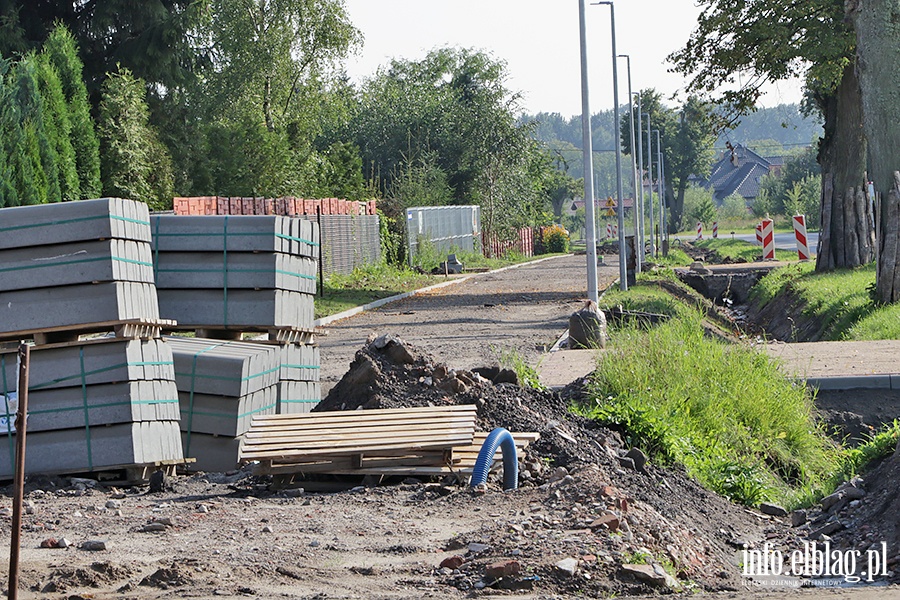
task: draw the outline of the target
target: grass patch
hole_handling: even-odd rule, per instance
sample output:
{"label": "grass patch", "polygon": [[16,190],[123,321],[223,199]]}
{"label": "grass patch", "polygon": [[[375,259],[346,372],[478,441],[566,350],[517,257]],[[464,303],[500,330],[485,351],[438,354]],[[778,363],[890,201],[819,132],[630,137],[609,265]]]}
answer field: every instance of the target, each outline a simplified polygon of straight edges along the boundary
{"label": "grass patch", "polygon": [[763,306],[782,294],[790,293],[800,299],[804,306],[803,313],[814,317],[826,324],[822,340],[871,340],[900,339],[900,305],[877,305],[869,295],[869,287],[874,283],[876,275],[875,265],[871,264],[852,269],[841,269],[825,273],[815,273],[812,263],[797,263],[777,270],[761,280],[752,290],[751,301]]}
{"label": "grass patch", "polygon": [[513,370],[516,374],[520,386],[542,391],[548,389],[540,381],[540,377],[536,369],[530,366],[523,355],[517,350],[510,348],[498,350],[495,348],[491,348],[499,353],[499,361],[501,366]]}
{"label": "grass patch", "polygon": [[673,245],[668,251],[667,256],[663,256],[660,251],[657,256],[649,258],[647,262],[662,266],[675,267],[684,266],[688,266],[694,261],[691,257],[687,255],[685,251],[678,247]]}
{"label": "grass patch", "polygon": [[350,275],[334,274],[326,279],[323,295],[315,297],[315,317],[319,318],[341,312],[377,300],[423,287],[442,281],[443,277],[418,273],[409,269],[399,268],[383,264],[358,267]]}
{"label": "grass patch", "polygon": [[[687,316],[692,311],[687,306],[656,285],[655,281],[661,275],[643,274],[641,278],[624,293],[618,288],[608,291],[602,298],[600,304],[601,308],[608,309],[619,306],[628,311],[636,311],[673,316]],[[666,276],[672,272],[668,270],[663,272],[662,277]],[[677,281],[673,273],[672,278]]]}
{"label": "grass patch", "polygon": [[[713,251],[723,259],[730,259],[734,261],[754,262],[760,260],[762,253],[762,248],[744,240],[720,238],[718,239],[706,239],[693,243],[697,247]],[[776,248],[775,253],[775,259],[779,261],[790,261],[797,260],[797,253],[793,251],[782,250]]]}
{"label": "grass patch", "polygon": [[581,408],[587,415],[623,429],[629,443],[642,447],[659,461],[683,463],[689,474],[711,489],[744,504],[756,505],[763,501],[776,501],[795,507],[802,499],[820,496],[840,460],[838,452],[813,417],[813,401],[805,387],[792,385],[766,356],[749,346],[724,344],[704,336],[699,312],[650,329],[630,327],[612,333],[608,350],[594,375],[590,389],[594,404]]}

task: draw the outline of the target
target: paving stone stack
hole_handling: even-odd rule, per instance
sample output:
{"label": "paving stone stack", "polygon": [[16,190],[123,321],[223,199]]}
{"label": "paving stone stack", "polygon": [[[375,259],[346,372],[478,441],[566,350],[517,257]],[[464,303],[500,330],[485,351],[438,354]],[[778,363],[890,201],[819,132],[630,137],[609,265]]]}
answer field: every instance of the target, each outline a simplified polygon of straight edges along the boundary
{"label": "paving stone stack", "polygon": [[172,351],[175,365],[175,379],[178,390],[185,455],[196,459],[195,467],[202,470],[232,470],[237,466],[239,438],[248,430],[253,416],[276,413],[280,363],[279,346],[243,342],[172,336],[165,338]]}
{"label": "paving stone stack", "polygon": [[45,331],[77,330],[87,325],[120,321],[158,322],[159,313],[151,260],[149,214],[146,204],[124,199],[107,198],[92,200],[0,209],[0,339],[24,339]]}
{"label": "paving stone stack", "polygon": [[[86,472],[146,464],[183,462],[183,455],[179,424],[178,398],[171,349],[161,340],[134,340],[109,337],[84,342],[34,347],[30,354],[29,380],[28,445],[26,455],[26,473],[52,473]],[[0,439],[0,468],[0,479],[10,479],[14,473],[14,432],[17,371],[16,352],[0,353]]]}
{"label": "paving stone stack", "polygon": [[305,344],[284,344],[279,347],[279,353],[281,364],[279,372],[277,413],[281,414],[310,412],[319,402],[321,398],[321,389],[319,381],[320,365],[320,352],[317,346]]}
{"label": "paving stone stack", "polygon": [[319,239],[318,226],[310,221],[280,216],[167,216],[153,216],[151,222],[153,253],[161,315],[165,318],[177,320],[181,329],[246,331],[311,330],[313,326]]}

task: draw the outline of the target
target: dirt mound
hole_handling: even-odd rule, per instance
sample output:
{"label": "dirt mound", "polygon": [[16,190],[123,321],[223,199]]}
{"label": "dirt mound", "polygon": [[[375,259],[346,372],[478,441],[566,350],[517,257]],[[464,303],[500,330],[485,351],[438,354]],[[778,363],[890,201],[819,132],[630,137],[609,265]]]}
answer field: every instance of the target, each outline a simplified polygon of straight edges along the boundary
{"label": "dirt mound", "polygon": [[[512,431],[538,431],[542,437],[529,448],[520,470],[520,487],[538,486],[553,490],[544,508],[555,515],[537,524],[528,517],[479,538],[460,541],[497,544],[516,557],[526,543],[545,546],[547,554],[571,554],[572,538],[560,532],[589,531],[598,517],[616,519],[616,527],[601,539],[589,558],[606,579],[591,583],[551,569],[536,575],[599,594],[611,592],[609,578],[619,582],[614,589],[632,593],[648,586],[619,571],[620,565],[641,555],[672,565],[679,576],[697,581],[709,589],[734,589],[741,586],[735,551],[742,543],[763,540],[763,527],[783,531],[783,523],[762,519],[695,484],[681,469],[639,465],[646,457],[624,445],[620,434],[569,412],[569,406],[585,397],[582,386],[575,384],[559,393],[537,391],[509,384],[495,384],[472,372],[453,370],[391,335],[374,339],[358,351],[349,371],[315,410],[320,411],[412,407],[429,405],[476,404],[479,428],[485,430],[500,426]],[[508,532],[546,526],[556,534],[527,540]],[[464,577],[449,582],[465,590],[472,582]],[[469,567],[476,570],[485,567],[474,560]]]}
{"label": "dirt mound", "polygon": [[117,565],[107,562],[95,562],[88,568],[61,567],[52,570],[47,579],[37,588],[43,593],[65,592],[70,589],[85,588],[99,588],[125,581],[135,573],[134,569],[125,566]]}

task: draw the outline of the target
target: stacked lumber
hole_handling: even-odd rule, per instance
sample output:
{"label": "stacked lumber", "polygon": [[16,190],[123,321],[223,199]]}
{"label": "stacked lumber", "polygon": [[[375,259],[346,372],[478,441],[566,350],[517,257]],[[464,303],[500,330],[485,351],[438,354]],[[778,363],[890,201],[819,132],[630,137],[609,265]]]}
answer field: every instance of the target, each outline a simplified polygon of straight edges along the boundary
{"label": "stacked lumber", "polygon": [[[108,337],[84,342],[36,346],[31,350],[29,370],[28,450],[26,454],[26,472],[50,474],[99,471],[137,465],[179,463],[183,461],[179,424],[178,401],[171,350],[160,340],[133,340]],[[8,479],[14,475],[14,456],[13,445],[15,413],[16,352],[0,353],[0,435],[8,437],[9,443],[0,442],[0,479]]]}
{"label": "stacked lumber", "polygon": [[181,329],[226,330],[233,331],[310,331],[313,327],[317,261],[319,253],[318,225],[310,221],[279,216],[168,216],[153,216],[151,225],[154,262],[161,314],[178,322]]}
{"label": "stacked lumber", "polygon": [[205,470],[231,470],[238,464],[237,439],[248,430],[254,417],[275,414],[281,364],[278,346],[231,341],[171,336],[164,339],[172,351],[175,369],[175,380],[180,407],[185,455],[196,459],[195,467]]}
{"label": "stacked lumber", "polygon": [[250,430],[245,434],[239,455],[242,462],[260,461],[259,471],[269,474],[288,473],[332,473],[338,471],[410,464],[425,466],[441,466],[454,464],[453,448],[472,445],[475,427],[476,407],[472,405],[454,406],[277,415],[254,418]]}
{"label": "stacked lumber", "polygon": [[39,337],[54,332],[111,331],[116,325],[133,322],[155,325],[160,324],[150,249],[149,214],[146,205],[129,200],[107,198],[73,202],[0,209],[0,339],[15,340],[37,337],[38,343],[50,340]]}
{"label": "stacked lumber", "polygon": [[276,413],[281,414],[309,413],[321,400],[321,389],[319,381],[320,365],[320,352],[317,346],[306,344],[295,344],[291,343],[282,345],[278,348],[280,360],[279,379],[277,386],[277,403]]}

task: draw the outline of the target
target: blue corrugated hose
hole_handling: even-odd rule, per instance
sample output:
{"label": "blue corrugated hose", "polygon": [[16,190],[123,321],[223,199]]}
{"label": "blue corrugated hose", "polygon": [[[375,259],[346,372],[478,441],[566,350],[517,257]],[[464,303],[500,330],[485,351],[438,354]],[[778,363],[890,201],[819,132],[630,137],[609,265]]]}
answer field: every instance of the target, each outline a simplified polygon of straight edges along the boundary
{"label": "blue corrugated hose", "polygon": [[505,490],[517,489],[518,479],[518,466],[516,446],[511,433],[504,428],[496,428],[486,438],[481,448],[475,464],[470,486],[475,487],[486,483],[487,479],[498,445],[501,447],[503,463],[504,479],[503,486]]}

